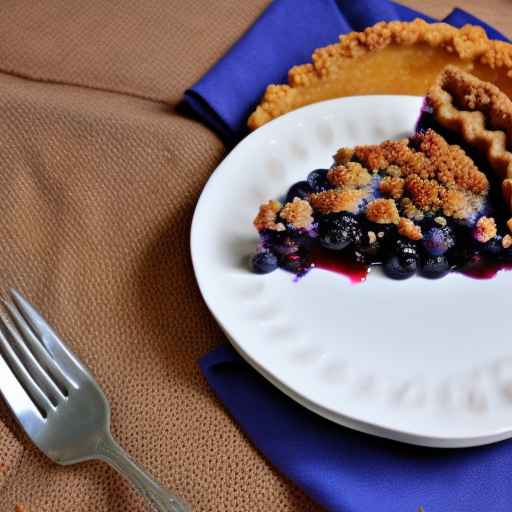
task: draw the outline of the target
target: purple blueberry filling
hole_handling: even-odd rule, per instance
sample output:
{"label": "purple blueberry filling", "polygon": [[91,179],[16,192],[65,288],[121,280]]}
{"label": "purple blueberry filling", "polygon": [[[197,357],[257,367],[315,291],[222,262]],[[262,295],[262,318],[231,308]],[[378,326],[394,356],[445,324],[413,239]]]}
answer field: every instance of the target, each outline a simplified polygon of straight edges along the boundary
{"label": "purple blueberry filling", "polygon": [[288,225],[283,231],[262,231],[260,249],[253,258],[252,267],[255,273],[268,273],[280,267],[297,275],[305,275],[314,265],[314,255],[318,250],[338,253],[340,258],[346,258],[368,265],[381,265],[385,274],[392,279],[403,280],[417,274],[430,279],[441,278],[452,270],[461,269],[482,258],[490,258],[500,261],[512,261],[512,247],[503,248],[503,236],[497,235],[489,241],[481,242],[475,239],[473,229],[463,223],[452,221],[449,225],[438,226],[431,216],[426,218],[419,224],[425,227],[423,238],[418,241],[407,239],[399,234],[395,225],[370,223],[363,214],[357,215],[346,212],[317,215],[314,228],[298,230]]}

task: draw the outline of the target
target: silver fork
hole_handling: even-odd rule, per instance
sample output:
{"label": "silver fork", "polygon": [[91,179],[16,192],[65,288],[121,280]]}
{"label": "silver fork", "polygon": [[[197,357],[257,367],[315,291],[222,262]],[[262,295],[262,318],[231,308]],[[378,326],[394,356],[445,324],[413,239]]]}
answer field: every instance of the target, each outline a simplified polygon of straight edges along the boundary
{"label": "silver fork", "polygon": [[158,512],[190,512],[189,507],[180,499],[153,479],[144,469],[135,463],[115,441],[110,432],[110,407],[104,394],[87,368],[63,343],[36,309],[17,290],[10,290],[10,301],[2,301],[7,314],[0,314],[0,379],[0,392],[28,436],[40,450],[56,463],[67,465],[93,459],[104,460],[131,482]]}

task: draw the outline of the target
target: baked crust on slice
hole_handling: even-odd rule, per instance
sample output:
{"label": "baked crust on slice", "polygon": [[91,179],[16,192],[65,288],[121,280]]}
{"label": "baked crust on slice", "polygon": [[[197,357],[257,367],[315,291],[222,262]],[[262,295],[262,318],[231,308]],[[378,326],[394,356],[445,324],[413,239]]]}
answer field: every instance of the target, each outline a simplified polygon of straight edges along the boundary
{"label": "baked crust on slice", "polygon": [[489,40],[484,30],[477,26],[467,25],[459,29],[444,23],[430,23],[417,19],[412,22],[381,22],[361,32],[353,32],[341,37],[339,42],[314,51],[311,63],[295,66],[289,70],[287,85],[269,85],[259,105],[249,118],[248,127],[254,129],[287,112],[308,104],[337,97],[364,94],[403,94],[424,95],[439,73],[446,65],[455,64],[483,79],[495,83],[507,94],[512,95],[512,45],[501,41]]}
{"label": "baked crust on slice", "polygon": [[512,142],[512,101],[496,86],[488,82],[483,81],[472,75],[454,66],[447,66],[439,76],[427,95],[427,102],[432,107],[434,116],[437,122],[446,129],[456,132],[468,145],[477,149],[487,160],[491,167],[502,181],[502,190],[508,206],[512,212],[512,154],[509,150]]}

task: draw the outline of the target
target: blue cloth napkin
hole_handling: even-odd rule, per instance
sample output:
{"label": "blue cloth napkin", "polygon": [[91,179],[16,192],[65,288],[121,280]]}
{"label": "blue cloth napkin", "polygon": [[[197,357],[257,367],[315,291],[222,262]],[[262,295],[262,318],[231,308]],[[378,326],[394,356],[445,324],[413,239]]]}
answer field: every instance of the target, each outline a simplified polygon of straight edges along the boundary
{"label": "blue cloth napkin", "polygon": [[[435,20],[421,13],[387,0],[276,0],[270,5],[236,44],[195,84],[185,92],[184,103],[206,124],[218,133],[227,144],[234,144],[246,134],[246,121],[249,115],[261,98],[268,83],[285,83],[288,69],[298,63],[309,62],[314,49],[337,41],[339,35],[354,30],[361,30],[380,21],[402,20],[409,21],[419,17],[430,22]],[[458,27],[468,23],[482,25],[491,38],[506,40],[504,36],[478,19],[459,9],[455,9],[444,21]]]}
{"label": "blue cloth napkin", "polygon": [[[200,362],[201,369],[213,390],[258,449],[285,475],[328,510],[343,512],[416,512],[421,505],[426,512],[509,512],[512,508],[512,441],[481,448],[458,450],[438,450],[413,447],[360,434],[323,419],[303,408],[277,390],[245,363],[230,346],[225,345],[206,355]],[[268,82],[284,82],[289,66],[309,60],[313,49],[335,41],[340,33],[361,29],[380,20],[411,20],[418,17],[431,21],[428,17],[403,6],[384,0],[278,0],[273,2],[229,52],[196,84],[186,92],[185,101],[200,118],[231,144],[244,136],[246,118],[260,98]],[[492,28],[460,9],[455,9],[444,21],[459,26],[469,23],[482,25],[492,39],[507,39]]]}
{"label": "blue cloth napkin", "polygon": [[330,512],[417,512],[421,506],[425,512],[510,512],[512,508],[512,440],[485,447],[455,450],[444,450],[415,447],[381,439],[347,429],[310,412],[279,391],[242,360],[230,345],[223,345],[201,359],[200,366],[211,387],[230,413],[254,444],[274,466]]}

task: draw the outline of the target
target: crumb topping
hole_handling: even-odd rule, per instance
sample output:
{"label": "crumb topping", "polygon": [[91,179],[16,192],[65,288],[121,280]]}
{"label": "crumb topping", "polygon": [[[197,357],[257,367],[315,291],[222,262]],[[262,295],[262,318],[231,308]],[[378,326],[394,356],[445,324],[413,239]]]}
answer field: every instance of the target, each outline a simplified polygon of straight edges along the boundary
{"label": "crumb topping", "polygon": [[471,212],[470,204],[466,195],[464,192],[457,190],[449,190],[443,193],[443,212],[446,216],[450,216],[456,219],[463,219],[467,217]]}
{"label": "crumb topping", "polygon": [[[332,188],[321,192],[312,193],[305,199],[296,198],[282,207],[278,201],[270,201],[262,205],[254,223],[257,229],[284,230],[287,225],[307,229],[314,223],[314,213],[322,214],[345,212],[365,214],[370,221],[380,224],[396,224],[401,235],[415,241],[422,239],[423,235],[418,223],[431,214],[438,225],[445,226],[447,222],[445,216],[460,220],[469,220],[472,226],[484,206],[489,188],[487,177],[475,165],[459,146],[450,145],[439,135],[430,129],[425,132],[417,134],[410,140],[386,141],[378,145],[363,145],[344,151],[344,157],[337,153],[338,160],[351,156],[354,160],[336,164],[327,172],[327,180]],[[475,229],[477,240],[488,240],[496,236],[496,225],[493,218],[481,217]],[[508,223],[512,234],[512,217]]]}
{"label": "crumb topping", "polygon": [[511,247],[512,245],[512,236],[508,234],[504,236],[502,240],[502,244],[503,248],[507,249]]}
{"label": "crumb topping", "polygon": [[379,185],[379,189],[381,193],[392,198],[396,200],[401,198],[403,194],[404,190],[404,179],[399,177],[390,176],[386,176],[380,181]]}
{"label": "crumb topping", "polygon": [[475,194],[480,194],[486,192],[489,186],[489,182],[486,175],[478,169],[474,163],[458,145],[449,145],[444,138],[432,130],[428,130],[425,134],[417,137],[420,143],[420,150],[432,163],[435,170],[435,176],[437,180],[447,188],[457,187]]}
{"label": "crumb topping", "polygon": [[405,183],[405,188],[408,195],[416,206],[421,210],[427,212],[437,210],[441,204],[440,195],[441,187],[438,182],[432,179],[423,179],[416,175],[411,175],[406,178]]}
{"label": "crumb topping", "polygon": [[347,189],[345,190],[330,190],[312,194],[309,198],[309,200],[314,209],[322,213],[334,213],[344,211],[352,213],[357,213],[362,199],[366,196],[366,191],[354,189]]}
{"label": "crumb topping", "polygon": [[376,170],[381,171],[390,165],[392,160],[396,160],[399,158],[393,158],[393,155],[398,155],[403,148],[404,150],[407,146],[407,141],[387,141],[380,144],[372,145],[364,145],[356,146],[354,150],[354,157],[366,167],[372,170]]}
{"label": "crumb topping", "polygon": [[391,199],[376,199],[368,204],[366,212],[366,216],[370,221],[381,224],[399,224],[400,216],[395,201]]}
{"label": "crumb topping", "polygon": [[[407,140],[399,141],[387,141],[378,145],[356,146],[354,153],[354,157],[368,168],[380,170],[394,178],[412,179],[413,188],[421,187],[418,193],[424,201],[426,193],[430,196],[435,195],[438,186],[449,188],[456,187],[479,194],[487,191],[489,184],[486,176],[475,165],[472,161],[459,146],[449,144],[439,135],[432,130],[428,130],[424,133],[416,135],[414,141],[418,147],[418,151],[410,146]],[[392,194],[398,194],[399,181],[395,180],[387,180],[383,187],[392,187]],[[435,184],[427,182],[418,182],[419,178],[424,181],[435,179]]]}
{"label": "crumb topping", "polygon": [[336,164],[341,165],[346,163],[352,159],[354,153],[354,149],[350,148],[342,147],[337,152],[334,157],[334,160]]}
{"label": "crumb topping", "polygon": [[402,176],[402,170],[396,165],[390,165],[385,170],[387,175],[391,177],[397,177],[397,178]]}
{"label": "crumb topping", "polygon": [[477,240],[482,243],[486,243],[487,242],[496,236],[497,232],[496,221],[492,218],[486,217],[484,216],[479,219],[476,224],[475,228],[474,235]]}
{"label": "crumb topping", "polygon": [[369,172],[360,163],[354,162],[347,162],[346,164],[337,166],[329,170],[327,177],[328,181],[334,186],[343,187],[356,188],[363,187],[369,184],[372,178]]}
{"label": "crumb topping", "polygon": [[409,145],[408,140],[398,141],[387,141],[378,145],[356,146],[354,153],[355,158],[368,168],[382,170],[387,174],[391,171],[390,177],[435,179],[448,189],[455,186],[478,194],[487,191],[489,184],[487,178],[459,146],[449,144],[438,134],[432,130],[428,130],[424,133],[417,134],[413,140],[418,147],[418,151]]}
{"label": "crumb topping", "polygon": [[421,227],[415,224],[409,219],[401,217],[398,226],[398,230],[399,234],[414,241],[417,241],[423,238],[423,233],[422,235]]}
{"label": "crumb topping", "polygon": [[313,210],[308,201],[295,197],[293,201],[286,204],[280,212],[279,216],[289,224],[298,229],[303,228],[308,229],[313,222]]}
{"label": "crumb topping", "polygon": [[270,200],[266,203],[261,205],[258,213],[256,217],[253,222],[254,225],[259,232],[265,229],[273,230],[277,231],[281,231],[285,230],[285,226],[280,222],[276,224],[277,216],[281,209],[281,205],[278,201]]}
{"label": "crumb topping", "polygon": [[423,220],[425,214],[413,203],[411,199],[405,197],[401,199],[400,204],[403,212],[407,218],[412,219],[419,221]]}
{"label": "crumb topping", "polygon": [[380,22],[360,32],[353,32],[340,37],[339,43],[314,50],[311,63],[295,66],[288,71],[288,85],[269,85],[260,104],[248,119],[248,127],[255,129],[276,117],[293,109],[321,99],[326,99],[325,95],[316,99],[315,91],[330,85],[339,79],[340,71],[345,69],[346,63],[391,46],[411,47],[417,44],[444,50],[452,61],[458,58],[467,63],[476,62],[491,69],[500,71],[504,76],[511,76],[512,60],[512,45],[499,41],[489,40],[485,32],[481,27],[469,25],[459,28],[443,23],[427,23],[419,18],[411,22]]}
{"label": "crumb topping", "polygon": [[410,144],[408,140],[388,141],[378,145],[357,146],[354,151],[354,156],[363,166],[380,171],[384,176],[379,185],[379,189],[382,194],[396,200],[400,199],[405,216],[410,219],[420,220],[424,214],[442,209],[445,214],[459,218],[465,218],[472,212],[473,206],[479,204],[474,196],[480,196],[487,193],[489,185],[487,178],[459,146],[448,144],[438,133],[428,129],[425,133],[417,134]]}

